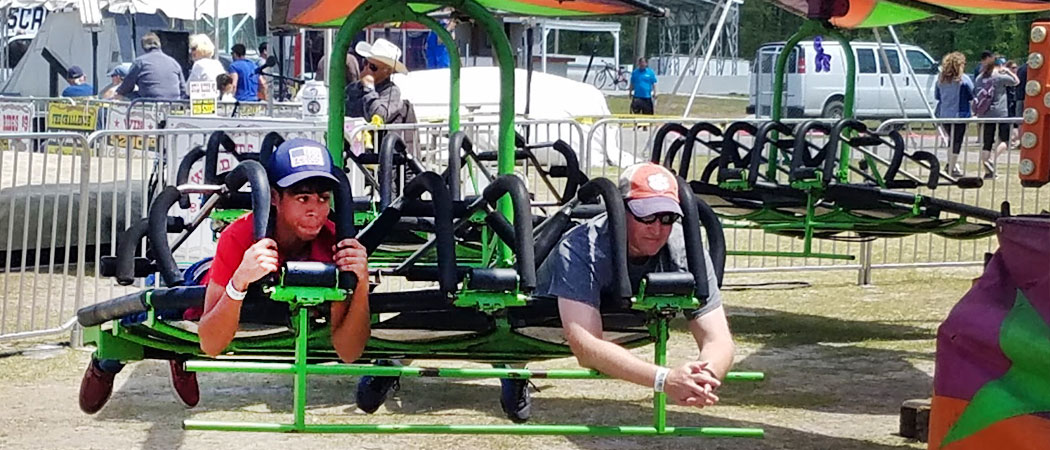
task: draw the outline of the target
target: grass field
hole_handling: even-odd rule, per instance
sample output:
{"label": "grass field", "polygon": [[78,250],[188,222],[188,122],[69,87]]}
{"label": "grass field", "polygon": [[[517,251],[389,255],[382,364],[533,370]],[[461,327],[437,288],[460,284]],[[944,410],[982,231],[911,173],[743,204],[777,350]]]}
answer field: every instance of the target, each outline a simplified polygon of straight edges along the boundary
{"label": "grass field", "polygon": [[[77,385],[90,352],[66,347],[31,347],[0,344],[0,385],[0,424],[0,448],[39,449],[66,448],[289,448],[460,448],[709,449],[868,449],[923,448],[895,435],[901,401],[930,395],[935,329],[979,271],[972,269],[881,272],[876,287],[857,287],[853,276],[839,272],[728,275],[724,297],[738,346],[735,369],[765,371],[766,382],[726,384],[721,391],[722,403],[706,410],[670,407],[669,424],[686,425],[758,427],[766,429],[765,440],[645,438],[323,435],[280,435],[183,431],[180,425],[182,419],[257,421],[290,421],[292,379],[283,376],[200,374],[203,403],[190,411],[176,404],[171,395],[164,364],[152,361],[130,365],[118,376],[116,390],[108,406],[94,417],[82,414],[76,406]],[[311,423],[357,422],[376,423],[509,423],[499,411],[497,382],[405,379],[402,390],[372,417],[354,411],[353,394],[356,379],[336,377],[311,377],[308,419]],[[644,424],[651,422],[649,390],[619,381],[538,381],[539,392],[534,393],[533,423]],[[672,363],[696,357],[696,347],[680,322],[674,324],[669,354]],[[573,358],[531,364],[540,369],[574,367]],[[785,285],[759,288],[755,283],[806,282],[808,287]],[[651,358],[652,347],[635,350],[641,358]]]}
{"label": "grass field", "polygon": [[[748,101],[746,97],[697,97],[694,102],[689,117],[725,118],[731,118],[744,117]],[[667,116],[682,116],[688,100],[688,96],[680,95],[659,95],[654,104],[654,115]],[[630,110],[630,100],[627,95],[621,96],[608,96],[607,101],[612,114],[628,114]]]}

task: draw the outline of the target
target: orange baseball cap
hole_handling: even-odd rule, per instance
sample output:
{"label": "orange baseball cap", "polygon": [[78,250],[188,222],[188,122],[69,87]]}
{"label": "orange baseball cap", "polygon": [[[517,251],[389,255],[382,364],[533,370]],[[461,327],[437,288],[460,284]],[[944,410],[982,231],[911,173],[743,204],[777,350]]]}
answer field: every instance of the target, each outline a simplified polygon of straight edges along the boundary
{"label": "orange baseball cap", "polygon": [[628,207],[636,217],[643,217],[661,213],[674,213],[680,216],[682,215],[678,193],[678,185],[676,176],[665,167],[649,162],[631,165],[620,175],[619,186],[621,194],[626,201]]}

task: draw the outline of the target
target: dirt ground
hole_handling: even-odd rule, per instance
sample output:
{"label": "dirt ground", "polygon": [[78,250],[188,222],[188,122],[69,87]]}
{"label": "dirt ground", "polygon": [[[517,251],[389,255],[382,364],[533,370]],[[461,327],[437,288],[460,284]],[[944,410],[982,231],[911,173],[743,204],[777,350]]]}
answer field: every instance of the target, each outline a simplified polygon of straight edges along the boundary
{"label": "dirt ground", "polygon": [[[671,425],[761,427],[767,432],[764,440],[676,438],[512,437],[407,435],[292,435],[182,431],[183,419],[258,421],[290,421],[292,382],[287,376],[200,374],[203,402],[189,411],[173,401],[164,363],[149,361],[130,365],[118,376],[115,392],[107,407],[93,417],[81,413],[76,405],[77,387],[91,349],[71,349],[54,338],[44,343],[0,344],[0,431],[0,448],[23,449],[85,448],[288,448],[289,444],[306,448],[581,448],[590,449],[651,448],[758,449],[867,449],[924,448],[897,435],[899,405],[906,399],[927,397],[931,386],[935,329],[980,270],[976,268],[914,271],[894,270],[875,272],[875,286],[857,287],[852,272],[729,275],[725,297],[738,346],[735,369],[765,371],[768,380],[760,383],[728,383],[721,391],[722,404],[704,410],[670,407],[669,421]],[[498,382],[406,379],[400,392],[372,417],[355,411],[353,400],[354,378],[316,377],[311,378],[308,420],[312,423],[509,423],[498,408]],[[651,395],[647,389],[622,382],[538,380],[531,423],[646,425],[651,421]],[[680,323],[675,325],[668,360],[675,362],[696,357],[695,345]],[[575,359],[561,359],[531,365],[544,368],[575,366]],[[808,285],[752,286],[759,283],[803,281]],[[652,347],[636,350],[641,357],[651,358]]]}

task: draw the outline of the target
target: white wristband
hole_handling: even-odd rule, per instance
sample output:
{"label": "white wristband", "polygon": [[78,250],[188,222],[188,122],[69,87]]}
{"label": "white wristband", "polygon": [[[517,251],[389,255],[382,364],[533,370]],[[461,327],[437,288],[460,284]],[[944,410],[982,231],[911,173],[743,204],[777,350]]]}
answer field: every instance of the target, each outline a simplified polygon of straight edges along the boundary
{"label": "white wristband", "polygon": [[659,367],[657,372],[655,376],[653,388],[655,392],[664,392],[665,383],[669,373],[670,369],[663,367]]}
{"label": "white wristband", "polygon": [[238,291],[232,284],[232,279],[226,286],[225,290],[228,297],[233,300],[238,301],[242,301],[246,295],[246,291]]}

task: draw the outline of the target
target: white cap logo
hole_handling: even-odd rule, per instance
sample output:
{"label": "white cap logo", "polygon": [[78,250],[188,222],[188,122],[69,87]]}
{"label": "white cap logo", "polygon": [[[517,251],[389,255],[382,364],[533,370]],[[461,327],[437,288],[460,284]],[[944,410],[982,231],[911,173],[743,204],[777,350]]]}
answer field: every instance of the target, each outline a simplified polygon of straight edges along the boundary
{"label": "white cap logo", "polygon": [[290,162],[292,168],[308,165],[321,166],[325,165],[323,150],[317,147],[307,146],[294,148],[289,150]]}
{"label": "white cap logo", "polygon": [[671,186],[670,181],[666,175],[657,173],[658,174],[653,174],[647,177],[647,181],[649,186],[653,191],[660,192],[669,190]]}

